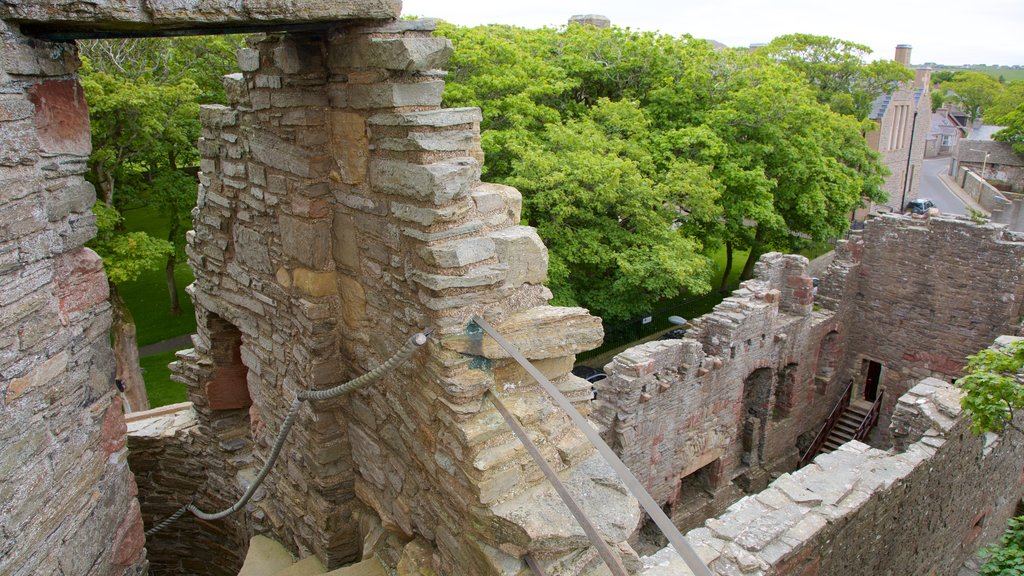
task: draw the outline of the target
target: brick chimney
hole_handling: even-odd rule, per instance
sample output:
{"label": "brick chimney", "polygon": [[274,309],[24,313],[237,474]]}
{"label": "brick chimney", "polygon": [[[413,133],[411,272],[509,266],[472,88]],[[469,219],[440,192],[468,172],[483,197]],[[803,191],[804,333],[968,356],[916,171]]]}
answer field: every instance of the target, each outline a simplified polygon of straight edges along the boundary
{"label": "brick chimney", "polygon": [[894,59],[898,62],[906,66],[910,67],[910,61],[912,46],[908,44],[900,44],[896,46]]}

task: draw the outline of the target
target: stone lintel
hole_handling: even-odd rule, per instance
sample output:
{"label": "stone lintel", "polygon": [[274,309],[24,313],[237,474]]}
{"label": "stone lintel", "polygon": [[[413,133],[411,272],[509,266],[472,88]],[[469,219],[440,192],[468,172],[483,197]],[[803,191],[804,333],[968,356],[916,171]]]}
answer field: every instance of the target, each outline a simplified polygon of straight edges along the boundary
{"label": "stone lintel", "polygon": [[80,32],[79,37],[103,37],[107,33],[162,34],[205,29],[217,29],[223,33],[235,28],[244,30],[264,25],[296,25],[358,20],[392,20],[400,17],[401,0],[298,0],[291,2],[279,0],[243,0],[219,3],[200,0],[111,0],[89,3],[66,0],[16,0],[0,4],[0,19],[29,26],[26,33],[57,34],[64,32]]}

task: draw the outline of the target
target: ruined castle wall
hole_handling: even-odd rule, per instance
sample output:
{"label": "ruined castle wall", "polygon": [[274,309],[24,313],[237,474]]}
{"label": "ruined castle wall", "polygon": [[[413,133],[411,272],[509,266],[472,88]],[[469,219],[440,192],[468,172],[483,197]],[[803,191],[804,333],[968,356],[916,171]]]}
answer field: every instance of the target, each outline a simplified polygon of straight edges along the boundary
{"label": "ruined castle wall", "polygon": [[[520,197],[515,189],[480,182],[479,109],[440,109],[442,67],[451,49],[447,40],[431,37],[432,21],[401,21],[374,27],[338,27],[319,34],[257,36],[238,56],[242,73],[226,78],[229,106],[204,106],[201,186],[188,251],[197,279],[192,288],[199,326],[194,348],[180,353],[175,377],[187,384],[196,415],[195,426],[153,443],[198,444],[212,462],[202,468],[200,506],[209,510],[231,502],[261,463],[298,391],[336,386],[380,364],[419,328],[434,327],[434,338],[405,365],[364,389],[342,399],[304,405],[280,460],[244,516],[222,522],[231,533],[267,532],[299,554],[315,553],[330,566],[373,553],[394,566],[409,541],[426,554],[428,568],[442,574],[515,574],[524,567],[521,556],[529,551],[549,569],[568,574],[586,573],[601,565],[576,524],[484,395],[493,389],[540,442],[544,454],[571,486],[596,496],[583,504],[628,560],[637,558],[624,542],[639,521],[637,506],[578,432],[501,349],[468,321],[473,313],[485,315],[585,411],[589,405],[589,384],[569,374],[576,353],[600,343],[600,322],[582,309],[546,307],[546,250],[533,229],[519,225]],[[146,502],[148,517],[156,518],[194,482],[190,475]],[[169,530],[151,544],[155,564],[175,551],[176,539],[211,537]],[[141,451],[163,450],[140,440]]]}
{"label": "ruined castle wall", "polygon": [[140,574],[145,572],[144,540],[134,478],[128,468],[121,398],[114,387],[114,360],[108,333],[111,322],[107,283],[99,256],[82,245],[97,233],[90,208],[95,200],[95,189],[82,178],[91,148],[88,117],[83,91],[75,75],[79,62],[74,45],[39,41],[22,36],[17,27],[0,21],[0,209],[5,214],[0,224],[0,446],[0,573],[15,576],[58,573],[83,575]]}
{"label": "ruined castle wall", "polygon": [[658,502],[672,506],[677,521],[686,524],[691,518],[704,519],[722,503],[709,502],[703,509],[692,509],[691,496],[698,490],[728,490],[735,478],[745,489],[755,491],[766,485],[768,470],[793,468],[799,456],[798,438],[815,433],[844,388],[835,369],[842,359],[845,334],[844,322],[834,310],[814,310],[811,279],[806,273],[806,258],[769,253],[759,263],[754,277],[710,313],[698,320],[686,339],[649,342],[620,353],[606,368],[609,377],[597,383],[596,418],[610,444]]}
{"label": "ruined castle wall", "polygon": [[919,379],[930,376],[949,381],[959,377],[966,357],[987,346],[997,335],[1017,333],[1024,293],[1021,275],[1024,258],[1024,239],[995,225],[978,225],[965,221],[940,218],[916,219],[887,216],[869,220],[863,233],[863,255],[854,280],[855,291],[846,306],[852,308],[848,374],[857,381],[855,397],[860,397],[864,379],[862,368],[865,359],[882,364],[881,384],[887,396],[880,428],[887,429],[887,415],[892,413],[897,398]]}
{"label": "ruined castle wall", "polygon": [[[946,382],[931,378],[922,381],[899,399],[891,430],[901,451],[881,451],[855,441],[832,453],[818,456],[813,463],[796,472],[779,477],[765,491],[737,502],[721,517],[709,520],[705,527],[690,531],[687,536],[715,574],[854,576],[880,574],[916,576],[956,573],[964,561],[1002,532],[1023,492],[1019,480],[1024,462],[1024,447],[1009,436],[975,435],[968,431],[969,419],[960,411],[961,392]],[[644,576],[690,574],[671,550],[664,550],[645,560]]]}

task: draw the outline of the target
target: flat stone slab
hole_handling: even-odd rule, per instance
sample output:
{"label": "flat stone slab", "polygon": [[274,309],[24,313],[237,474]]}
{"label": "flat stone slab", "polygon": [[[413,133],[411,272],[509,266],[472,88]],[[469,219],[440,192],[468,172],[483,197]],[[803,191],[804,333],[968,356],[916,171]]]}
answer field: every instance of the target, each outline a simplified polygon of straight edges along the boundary
{"label": "flat stone slab", "polygon": [[94,2],[83,2],[79,0],[9,0],[0,4],[0,19],[18,23],[45,26],[47,31],[68,30],[88,30],[94,32],[152,32],[199,28],[257,26],[267,24],[303,24],[349,20],[389,20],[397,18],[401,11],[401,0],[212,0],[98,0]]}

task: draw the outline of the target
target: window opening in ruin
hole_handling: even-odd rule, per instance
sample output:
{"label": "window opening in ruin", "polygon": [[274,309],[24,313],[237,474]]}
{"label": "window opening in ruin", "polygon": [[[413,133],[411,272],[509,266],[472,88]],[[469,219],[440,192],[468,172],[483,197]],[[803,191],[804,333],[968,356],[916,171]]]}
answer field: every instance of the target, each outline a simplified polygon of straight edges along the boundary
{"label": "window opening in ruin", "polygon": [[745,417],[742,424],[741,436],[742,442],[742,459],[743,463],[753,466],[760,462],[764,449],[764,434],[767,423],[768,412],[773,380],[773,371],[768,368],[760,368],[751,373],[745,380],[744,387],[744,393]]}
{"label": "window opening in ruin", "polygon": [[878,389],[881,377],[882,367],[880,363],[870,360],[865,359],[863,362],[863,370],[865,374],[864,389],[864,400],[874,402],[877,397]]}
{"label": "window opening in ruin", "polygon": [[839,336],[837,331],[832,331],[825,335],[819,346],[815,371],[815,391],[819,394],[824,394],[827,390],[828,385],[833,379],[838,362],[838,338]]}
{"label": "window opening in ruin", "polygon": [[775,400],[773,410],[773,420],[777,421],[787,418],[790,414],[793,407],[796,387],[797,369],[797,364],[793,363],[785,366],[779,374],[778,381],[775,390]]}
{"label": "window opening in ruin", "polygon": [[241,349],[243,342],[242,334],[235,326],[219,317],[211,314],[208,324],[211,342],[210,355],[214,363],[214,367],[210,381],[205,386],[210,409],[221,410],[248,408],[252,403],[247,383],[248,369],[242,361]]}
{"label": "window opening in ruin", "polygon": [[737,346],[733,345],[730,348],[730,359],[735,359],[736,357],[736,347]]}

